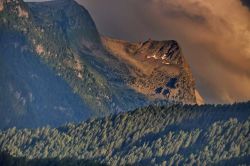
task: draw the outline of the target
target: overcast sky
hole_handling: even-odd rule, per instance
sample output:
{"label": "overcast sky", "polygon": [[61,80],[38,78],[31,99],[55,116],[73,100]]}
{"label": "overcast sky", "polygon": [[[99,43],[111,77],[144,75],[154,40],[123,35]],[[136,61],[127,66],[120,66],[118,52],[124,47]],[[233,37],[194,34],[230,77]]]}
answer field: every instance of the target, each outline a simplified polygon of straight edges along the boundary
{"label": "overcast sky", "polygon": [[112,37],[132,41],[141,41],[150,38],[158,40],[175,39],[181,45],[184,55],[189,62],[195,78],[198,90],[208,103],[226,103],[230,102],[250,100],[250,11],[247,7],[249,0],[160,0],[78,0],[78,2],[87,8],[95,21],[100,33]]}

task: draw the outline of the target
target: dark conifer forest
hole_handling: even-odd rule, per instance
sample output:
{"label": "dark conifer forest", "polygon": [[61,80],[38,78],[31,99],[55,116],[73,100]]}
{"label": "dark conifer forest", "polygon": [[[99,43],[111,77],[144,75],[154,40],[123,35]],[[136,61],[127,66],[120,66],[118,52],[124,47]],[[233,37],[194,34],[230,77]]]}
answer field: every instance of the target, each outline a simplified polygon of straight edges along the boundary
{"label": "dark conifer forest", "polygon": [[250,133],[249,129],[250,125],[250,102],[230,105],[219,105],[215,106],[211,105],[196,106],[186,105],[152,106],[141,108],[131,112],[117,114],[98,119],[94,119],[78,124],[70,123],[64,126],[57,128],[44,127],[36,129],[23,129],[19,130],[14,128],[0,132],[0,148],[13,156],[18,157],[24,156],[30,159],[36,159],[59,158],[57,159],[72,158],[90,160],[109,165],[124,165],[128,164],[137,165],[217,165],[250,165]]}

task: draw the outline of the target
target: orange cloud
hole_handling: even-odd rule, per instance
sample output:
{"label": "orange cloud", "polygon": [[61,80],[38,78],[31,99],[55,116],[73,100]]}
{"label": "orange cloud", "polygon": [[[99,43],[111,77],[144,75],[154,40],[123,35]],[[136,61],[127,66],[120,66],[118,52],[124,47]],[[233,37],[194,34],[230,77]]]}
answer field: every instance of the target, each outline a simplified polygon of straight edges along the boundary
{"label": "orange cloud", "polygon": [[164,39],[175,39],[181,44],[184,54],[190,62],[197,84],[198,89],[207,102],[214,103],[224,103],[238,101],[250,100],[250,10],[239,0],[208,0],[210,1],[198,0],[129,0],[125,1],[121,0],[106,0],[105,3],[101,3],[97,0],[79,0],[90,12],[93,16],[101,33],[114,37],[130,40],[144,40],[149,37],[161,40]]}

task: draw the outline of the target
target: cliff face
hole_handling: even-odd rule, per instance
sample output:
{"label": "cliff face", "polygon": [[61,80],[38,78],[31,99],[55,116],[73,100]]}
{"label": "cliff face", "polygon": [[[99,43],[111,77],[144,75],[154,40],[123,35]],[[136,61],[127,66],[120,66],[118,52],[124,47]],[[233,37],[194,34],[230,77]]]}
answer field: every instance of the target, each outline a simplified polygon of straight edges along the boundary
{"label": "cliff face", "polygon": [[5,119],[0,123],[1,128],[13,126],[22,127],[34,127],[48,124],[53,125],[59,125],[69,121],[79,121],[95,116],[101,116],[117,112],[130,110],[159,101],[169,101],[189,103],[196,103],[194,82],[191,73],[178,44],[174,41],[165,41],[159,42],[150,40],[144,43],[131,43],[100,37],[95,25],[87,10],[72,0],[64,0],[36,3],[25,3],[20,0],[0,0],[0,88],[2,93],[0,103],[0,110]]}
{"label": "cliff face", "polygon": [[176,41],[157,41],[149,40],[142,43],[131,43],[123,41],[120,41],[104,37],[103,37],[102,41],[107,49],[111,54],[116,56],[120,60],[125,62],[129,68],[130,74],[133,78],[128,84],[130,87],[152,99],[165,99],[173,101],[178,101],[184,103],[190,103],[188,104],[196,103],[195,89],[195,85],[193,77],[189,67],[181,51],[180,47]]}

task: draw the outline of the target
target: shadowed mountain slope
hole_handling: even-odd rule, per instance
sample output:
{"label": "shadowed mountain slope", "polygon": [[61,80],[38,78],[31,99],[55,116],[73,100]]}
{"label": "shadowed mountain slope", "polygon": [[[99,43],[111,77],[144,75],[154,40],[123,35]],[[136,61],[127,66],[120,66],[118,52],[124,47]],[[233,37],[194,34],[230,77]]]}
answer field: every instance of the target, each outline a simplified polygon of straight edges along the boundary
{"label": "shadowed mountain slope", "polygon": [[166,102],[196,103],[195,84],[187,63],[182,55],[180,47],[175,41],[147,41],[143,43],[129,43],[101,37],[98,32],[94,22],[86,9],[75,2],[70,0],[63,0],[35,3],[25,3],[21,0],[0,0],[0,7],[1,51],[0,58],[1,69],[0,86],[4,93],[1,97],[0,108],[5,120],[1,123],[0,128],[13,126],[22,127],[28,127],[48,124],[56,125],[71,121],[85,120],[90,117],[98,117],[113,113],[130,110],[153,103]]}

